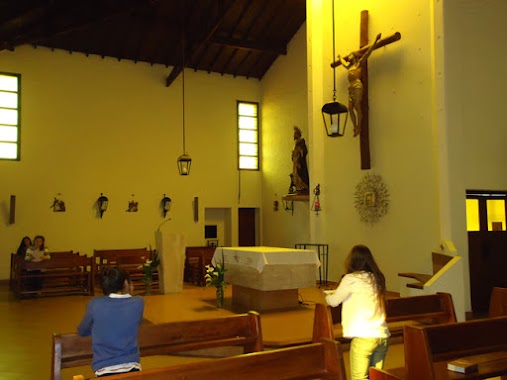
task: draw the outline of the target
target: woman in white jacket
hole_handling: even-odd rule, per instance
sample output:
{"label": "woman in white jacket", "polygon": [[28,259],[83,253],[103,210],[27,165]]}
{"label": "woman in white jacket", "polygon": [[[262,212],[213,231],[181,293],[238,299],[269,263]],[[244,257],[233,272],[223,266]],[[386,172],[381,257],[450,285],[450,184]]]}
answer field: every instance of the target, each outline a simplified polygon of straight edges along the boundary
{"label": "woman in white jacket", "polygon": [[382,369],[387,351],[387,339],[390,335],[386,324],[385,277],[378,267],[368,247],[361,244],[353,247],[345,262],[345,274],[334,292],[326,296],[326,302],[331,306],[335,307],[342,303],[342,320],[343,336],[352,339],[350,349],[350,374],[352,380],[368,379],[369,367],[374,366]]}

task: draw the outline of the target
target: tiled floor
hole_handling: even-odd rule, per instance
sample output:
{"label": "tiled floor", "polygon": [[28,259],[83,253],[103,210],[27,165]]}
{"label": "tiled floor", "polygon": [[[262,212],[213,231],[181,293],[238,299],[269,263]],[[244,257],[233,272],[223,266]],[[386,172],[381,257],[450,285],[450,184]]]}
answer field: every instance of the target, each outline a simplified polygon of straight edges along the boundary
{"label": "tiled floor", "polygon": [[[86,296],[72,296],[19,300],[12,296],[6,284],[1,284],[0,289],[0,326],[2,326],[0,352],[0,380],[48,379],[50,375],[52,348],[52,334],[56,332],[73,332],[85,311],[85,307],[90,298]],[[150,296],[145,297],[145,318],[154,323],[196,319],[203,319],[230,315],[234,313],[231,307],[231,287],[226,288],[224,309],[216,309],[214,289],[185,285],[182,293]],[[300,289],[300,307],[289,311],[261,313],[261,322],[265,344],[273,344],[277,342],[298,341],[311,339],[313,319],[313,305],[324,300],[321,288]],[[390,348],[385,367],[395,367],[403,365],[403,347],[396,345]],[[167,364],[181,363],[195,358],[170,357],[168,358],[143,359],[142,364],[146,368]],[[91,368],[83,368],[63,370],[64,379],[72,379],[72,374],[82,374],[91,378]],[[348,363],[348,355],[344,360]]]}

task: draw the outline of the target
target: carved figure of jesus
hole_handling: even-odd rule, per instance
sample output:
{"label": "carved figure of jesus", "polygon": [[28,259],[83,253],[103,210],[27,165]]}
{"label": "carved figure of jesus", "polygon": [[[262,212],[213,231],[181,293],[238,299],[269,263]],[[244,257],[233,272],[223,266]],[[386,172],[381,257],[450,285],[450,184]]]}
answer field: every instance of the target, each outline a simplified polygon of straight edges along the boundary
{"label": "carved figure of jesus", "polygon": [[373,49],[381,37],[380,32],[376,37],[375,41],[371,44],[366,52],[362,56],[358,56],[354,53],[351,53],[345,61],[339,54],[338,59],[343,66],[348,70],[349,92],[349,113],[354,126],[354,137],[360,134],[361,130],[363,116],[361,106],[363,95],[363,91],[364,87],[361,79],[362,77],[362,69]]}

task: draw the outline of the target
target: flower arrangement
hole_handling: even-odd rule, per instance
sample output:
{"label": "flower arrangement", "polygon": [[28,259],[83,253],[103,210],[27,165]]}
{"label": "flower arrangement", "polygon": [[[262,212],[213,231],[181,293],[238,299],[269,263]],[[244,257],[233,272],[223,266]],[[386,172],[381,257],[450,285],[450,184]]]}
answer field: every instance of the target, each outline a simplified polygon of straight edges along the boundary
{"label": "flower arrangement", "polygon": [[142,267],[144,275],[143,276],[143,282],[149,284],[153,282],[153,274],[157,269],[160,263],[160,261],[158,255],[156,253],[153,260],[146,260]]}
{"label": "flower arrangement", "polygon": [[225,266],[223,255],[222,254],[222,259],[221,263],[216,263],[215,266],[210,265],[206,265],[206,275],[205,273],[206,286],[214,286],[218,288],[223,288],[228,284],[224,280],[224,275],[226,271]]}

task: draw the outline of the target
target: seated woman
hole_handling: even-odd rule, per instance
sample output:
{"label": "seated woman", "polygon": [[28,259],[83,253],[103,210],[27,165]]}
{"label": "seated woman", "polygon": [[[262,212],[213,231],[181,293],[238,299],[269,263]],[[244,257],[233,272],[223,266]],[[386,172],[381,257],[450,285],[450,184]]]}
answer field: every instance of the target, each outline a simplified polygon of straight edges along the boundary
{"label": "seated woman", "polygon": [[[45,245],[45,238],[40,235],[36,235],[33,241],[33,246],[26,250],[25,261],[40,262],[44,260],[48,260],[51,258]],[[38,290],[42,289],[43,285],[43,279],[39,275],[43,273],[44,270],[40,269],[32,269],[28,271],[34,276],[27,282],[28,290]]]}
{"label": "seated woman", "polygon": [[27,236],[24,236],[17,250],[17,256],[24,257],[25,257],[27,249],[32,245],[31,239]]}
{"label": "seated woman", "polygon": [[48,252],[47,248],[45,248],[45,239],[42,235],[37,235],[34,239],[33,246],[32,246],[26,250],[25,260],[29,261],[38,262],[45,260],[47,260],[51,258]]}

